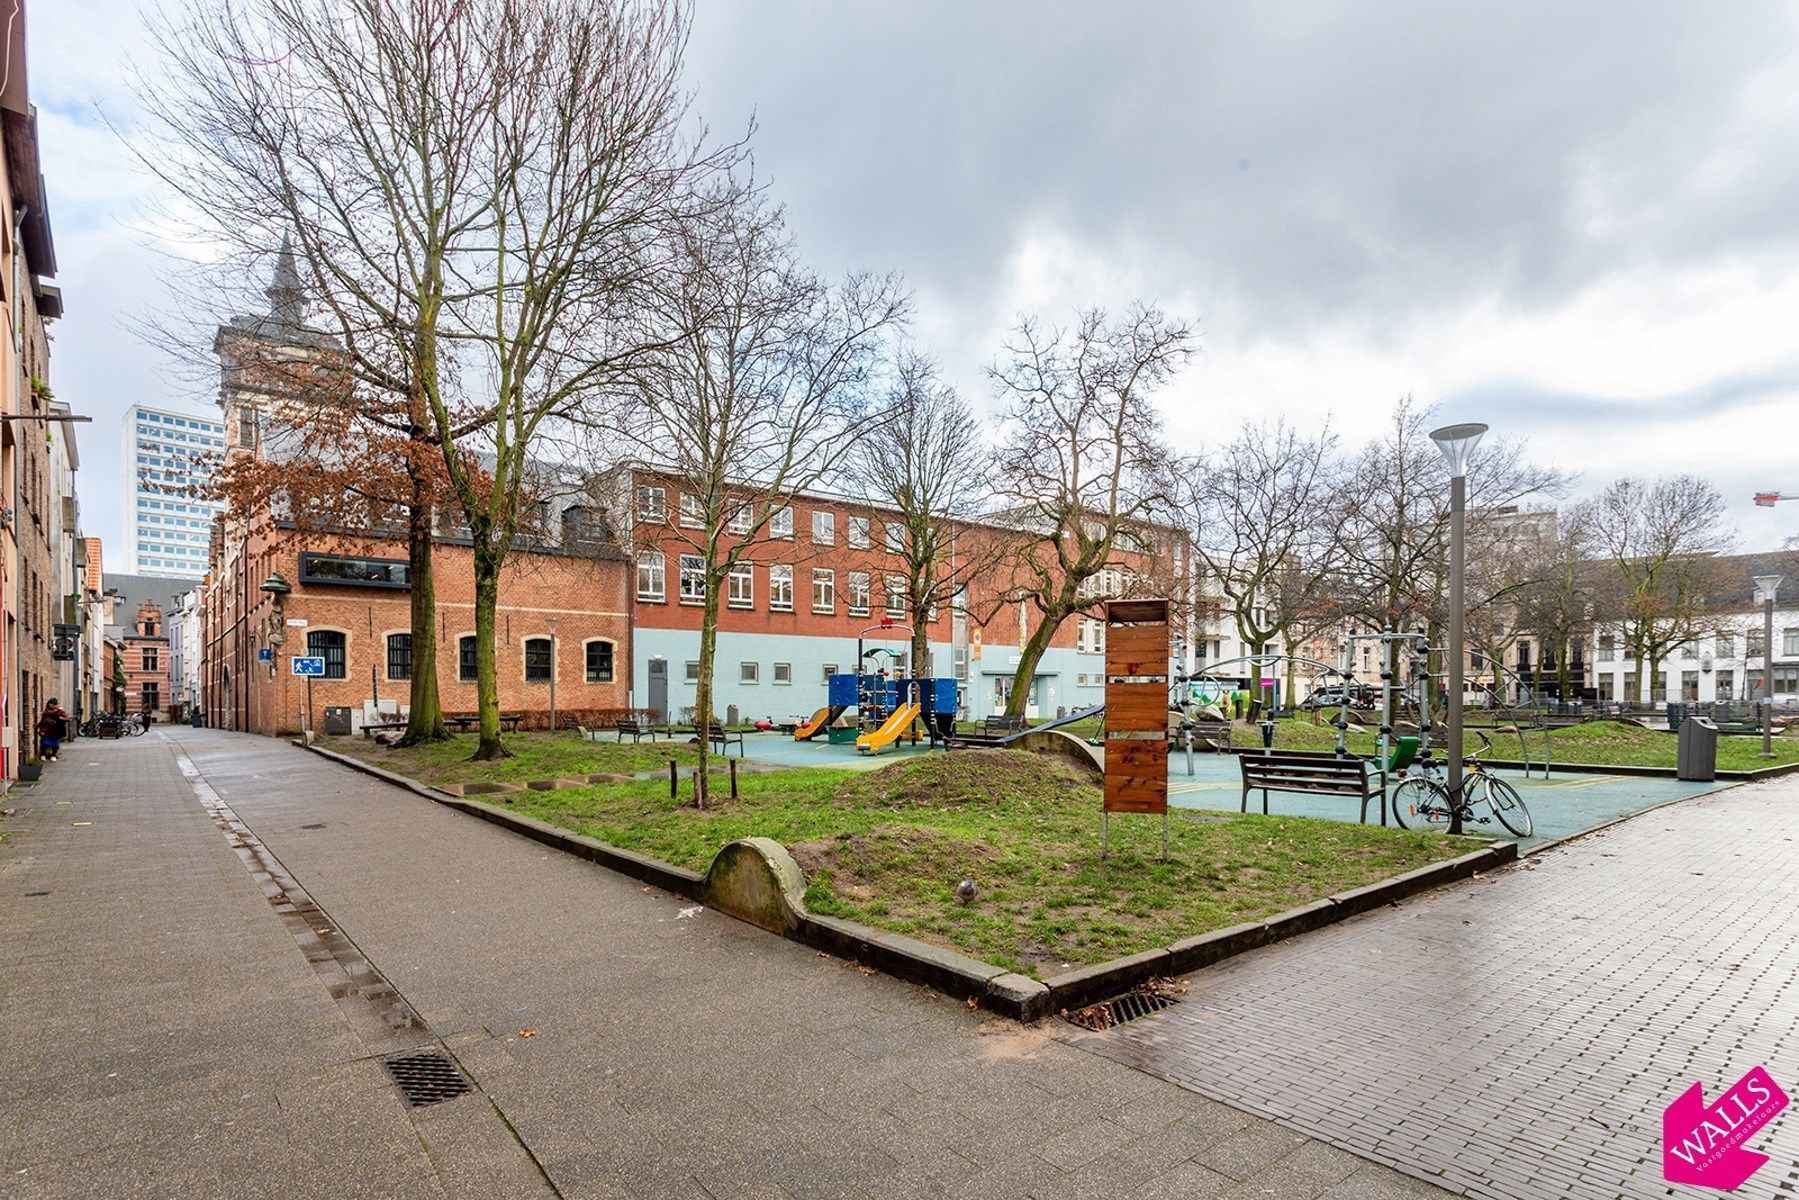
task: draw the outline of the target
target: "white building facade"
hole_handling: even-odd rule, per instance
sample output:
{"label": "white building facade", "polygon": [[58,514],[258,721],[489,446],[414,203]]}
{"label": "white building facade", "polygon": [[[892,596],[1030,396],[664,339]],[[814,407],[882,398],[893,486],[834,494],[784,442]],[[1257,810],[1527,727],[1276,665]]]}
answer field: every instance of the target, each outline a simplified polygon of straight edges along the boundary
{"label": "white building facade", "polygon": [[127,556],[134,574],[197,578],[205,573],[211,523],[221,506],[206,495],[214,465],[223,453],[225,429],[220,421],[184,412],[133,405],[124,416],[124,433],[130,483],[126,497]]}
{"label": "white building facade", "polygon": [[[1763,644],[1765,617],[1760,611],[1722,616],[1717,631],[1703,636],[1671,653],[1649,680],[1648,704],[1657,706],[1671,702],[1747,702],[1761,699],[1763,678],[1770,661]],[[1601,629],[1595,636],[1592,672],[1600,701],[1637,702],[1642,696],[1642,666],[1623,649],[1622,637],[1616,629]],[[1788,600],[1774,612],[1773,697],[1777,705],[1799,703],[1799,606]]]}

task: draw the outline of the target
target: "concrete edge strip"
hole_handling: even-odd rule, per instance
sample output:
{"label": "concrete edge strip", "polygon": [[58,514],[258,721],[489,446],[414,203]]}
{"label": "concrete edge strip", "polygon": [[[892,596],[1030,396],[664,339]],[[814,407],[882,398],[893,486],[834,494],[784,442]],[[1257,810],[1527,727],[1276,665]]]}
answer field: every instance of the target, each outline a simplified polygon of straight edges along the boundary
{"label": "concrete edge strip", "polygon": [[[1517,843],[1504,842],[1250,922],[1039,981],[909,937],[843,919],[796,911],[790,928],[771,932],[960,999],[978,998],[991,1012],[1032,1023],[1061,1010],[1080,1008],[1139,986],[1152,978],[1186,974],[1247,951],[1328,925],[1365,911],[1517,859]],[[702,899],[706,876],[469,798],[451,796],[393,772],[315,745],[310,751],[449,808],[687,898]]]}
{"label": "concrete edge strip", "polygon": [[[1550,770],[1575,774],[1595,774],[1637,778],[1678,778],[1677,768],[1619,764],[1568,763],[1550,763]],[[1716,778],[1734,781],[1752,781],[1773,778],[1799,771],[1799,761],[1746,771],[1721,768],[1715,771]],[[1487,766],[1500,769],[1525,771],[1528,766],[1521,760],[1485,760]],[[1534,773],[1543,769],[1542,762],[1531,762],[1527,769]]]}

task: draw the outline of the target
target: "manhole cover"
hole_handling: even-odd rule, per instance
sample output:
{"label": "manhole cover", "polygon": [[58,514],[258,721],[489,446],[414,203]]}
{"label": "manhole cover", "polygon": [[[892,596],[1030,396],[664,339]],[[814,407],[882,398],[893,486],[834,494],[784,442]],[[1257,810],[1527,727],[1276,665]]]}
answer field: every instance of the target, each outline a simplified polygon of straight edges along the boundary
{"label": "manhole cover", "polygon": [[384,1064],[410,1107],[422,1107],[452,1099],[471,1092],[471,1085],[450,1060],[441,1053],[422,1053],[384,1060]]}
{"label": "manhole cover", "polygon": [[1140,1018],[1174,1005],[1178,1001],[1160,993],[1148,990],[1135,990],[1113,999],[1066,1015],[1067,1020],[1079,1027],[1095,1031],[1105,1030]]}

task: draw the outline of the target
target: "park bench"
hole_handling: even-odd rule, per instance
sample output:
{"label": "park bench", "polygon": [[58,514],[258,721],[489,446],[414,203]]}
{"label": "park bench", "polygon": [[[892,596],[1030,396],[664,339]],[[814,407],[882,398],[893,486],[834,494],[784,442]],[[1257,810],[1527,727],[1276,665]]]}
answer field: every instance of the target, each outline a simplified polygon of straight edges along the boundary
{"label": "park bench", "polygon": [[361,727],[362,736],[369,739],[373,739],[376,733],[397,730],[403,730],[407,728],[408,722],[403,720],[365,723]]}
{"label": "park bench", "polygon": [[745,756],[744,735],[740,732],[734,732],[720,725],[708,723],[703,728],[697,724],[690,729],[695,742],[703,735],[709,745],[718,747],[720,753],[728,756],[728,751],[731,744],[737,745],[740,757]]}
{"label": "park bench", "polygon": [[1231,722],[1215,721],[1197,721],[1180,727],[1174,731],[1174,746],[1179,749],[1185,744],[1183,734],[1190,731],[1195,749],[1223,752],[1230,748],[1232,727]]}
{"label": "park bench", "polygon": [[949,738],[946,744],[951,748],[974,748],[995,746],[1009,736],[1022,732],[1025,728],[1025,718],[1021,715],[993,715],[984,719],[978,732],[960,733]]}
{"label": "park bench", "polygon": [[635,745],[643,738],[647,737],[654,743],[659,731],[649,724],[635,719],[621,719],[615,723],[617,734],[616,741],[621,742],[625,736],[631,736]]}
{"label": "park bench", "polygon": [[1246,753],[1239,755],[1243,792],[1239,811],[1246,812],[1250,791],[1262,791],[1262,814],[1268,814],[1268,793],[1272,791],[1353,798],[1360,801],[1360,821],[1365,824],[1368,802],[1378,800],[1381,824],[1387,824],[1386,799],[1386,774],[1362,758],[1290,751],[1265,754]]}

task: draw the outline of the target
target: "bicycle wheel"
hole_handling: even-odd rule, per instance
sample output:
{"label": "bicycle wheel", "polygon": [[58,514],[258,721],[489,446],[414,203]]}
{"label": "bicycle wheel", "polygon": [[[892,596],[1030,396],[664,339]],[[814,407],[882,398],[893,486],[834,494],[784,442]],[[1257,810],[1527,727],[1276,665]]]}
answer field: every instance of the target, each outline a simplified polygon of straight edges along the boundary
{"label": "bicycle wheel", "polygon": [[1514,836],[1526,839],[1532,835],[1533,825],[1532,817],[1519,794],[1509,783],[1497,777],[1483,773],[1480,778],[1483,784],[1482,792],[1487,805],[1501,825]]}
{"label": "bicycle wheel", "polygon": [[1397,824],[1403,828],[1416,829],[1439,829],[1447,826],[1450,814],[1449,798],[1444,788],[1429,779],[1413,777],[1404,780],[1393,789],[1389,798],[1389,807]]}

